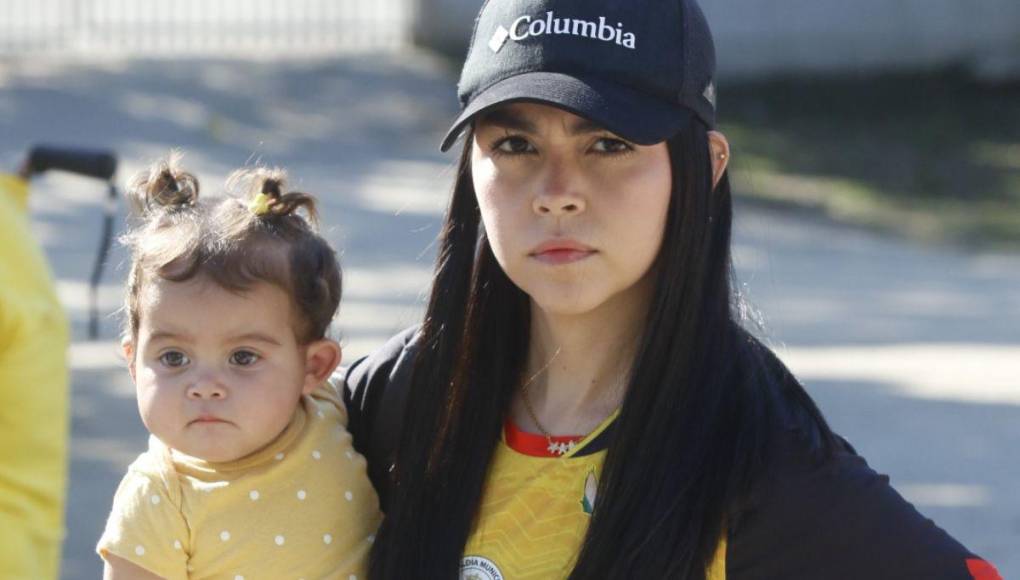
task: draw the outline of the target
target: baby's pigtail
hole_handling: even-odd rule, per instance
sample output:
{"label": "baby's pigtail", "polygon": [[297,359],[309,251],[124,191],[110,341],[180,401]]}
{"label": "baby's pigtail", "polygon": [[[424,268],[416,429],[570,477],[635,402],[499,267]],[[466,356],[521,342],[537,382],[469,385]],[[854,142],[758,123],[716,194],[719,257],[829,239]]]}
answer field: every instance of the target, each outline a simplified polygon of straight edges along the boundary
{"label": "baby's pigtail", "polygon": [[287,173],[279,169],[256,168],[238,171],[228,179],[228,188],[241,184],[242,191],[247,190],[250,197],[249,208],[258,218],[267,219],[290,216],[296,214],[300,209],[304,209],[310,223],[314,225],[318,225],[318,214],[315,198],[308,194],[294,191],[283,193]]}
{"label": "baby's pigtail", "polygon": [[167,157],[134,175],[128,185],[128,197],[135,210],[143,216],[147,217],[158,211],[170,211],[191,208],[196,204],[199,192],[199,184],[197,178],[180,167],[180,153],[174,152]]}
{"label": "baby's pigtail", "polygon": [[173,151],[168,156],[134,175],[129,182],[127,194],[136,216],[140,218],[120,240],[128,249],[131,255],[131,267],[127,282],[124,335],[135,340],[140,324],[142,286],[152,280],[184,281],[194,276],[203,260],[202,244],[204,212],[200,211],[198,202],[199,184],[195,176],[183,170],[180,165],[181,152]]}

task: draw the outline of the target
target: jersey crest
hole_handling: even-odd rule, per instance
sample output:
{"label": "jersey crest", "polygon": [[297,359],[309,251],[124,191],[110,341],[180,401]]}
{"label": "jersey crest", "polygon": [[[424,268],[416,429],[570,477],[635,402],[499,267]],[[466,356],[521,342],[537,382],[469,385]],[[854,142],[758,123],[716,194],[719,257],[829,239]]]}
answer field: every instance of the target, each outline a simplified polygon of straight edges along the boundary
{"label": "jersey crest", "polygon": [[491,560],[482,556],[470,555],[463,558],[461,567],[460,580],[503,580],[504,578],[498,566]]}

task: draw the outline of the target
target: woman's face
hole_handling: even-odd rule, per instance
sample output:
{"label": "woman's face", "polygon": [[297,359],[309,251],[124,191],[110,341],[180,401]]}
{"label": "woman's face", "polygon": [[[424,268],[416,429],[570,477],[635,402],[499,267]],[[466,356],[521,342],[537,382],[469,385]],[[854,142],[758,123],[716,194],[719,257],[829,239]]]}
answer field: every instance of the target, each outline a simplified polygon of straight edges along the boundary
{"label": "woman's face", "polygon": [[661,245],[672,186],[670,163],[666,143],[644,146],[633,144],[579,116],[546,105],[518,103],[496,109],[476,120],[471,165],[473,183],[488,239],[497,260],[512,281],[530,296],[534,304],[550,314],[581,315],[608,305],[643,304],[650,298],[650,269]]}

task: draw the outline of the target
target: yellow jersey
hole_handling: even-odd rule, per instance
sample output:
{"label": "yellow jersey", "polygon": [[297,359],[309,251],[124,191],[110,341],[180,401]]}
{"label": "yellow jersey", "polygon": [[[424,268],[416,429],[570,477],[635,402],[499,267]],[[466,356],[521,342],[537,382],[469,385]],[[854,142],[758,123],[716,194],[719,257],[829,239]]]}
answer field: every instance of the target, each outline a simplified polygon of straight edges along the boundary
{"label": "yellow jersey", "polygon": [[[614,413],[593,432],[575,443],[568,437],[550,438],[521,432],[511,425],[507,426],[494,454],[475,526],[467,542],[461,567],[461,580],[553,580],[569,576],[586,534],[597,492],[599,475],[606,455],[605,447],[590,454],[585,451],[617,417]],[[707,580],[725,580],[726,539],[720,544],[707,576]]]}

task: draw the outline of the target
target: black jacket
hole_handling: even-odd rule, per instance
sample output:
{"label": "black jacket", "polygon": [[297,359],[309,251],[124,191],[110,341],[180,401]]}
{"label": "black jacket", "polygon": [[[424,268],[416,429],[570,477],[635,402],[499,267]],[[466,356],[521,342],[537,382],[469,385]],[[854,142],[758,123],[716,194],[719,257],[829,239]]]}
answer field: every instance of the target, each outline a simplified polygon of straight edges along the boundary
{"label": "black jacket", "polygon": [[[829,460],[819,463],[792,430],[776,438],[766,479],[758,485],[739,527],[729,531],[726,566],[727,580],[848,580],[871,579],[906,580],[1002,580],[993,569],[916,510],[890,486],[888,477],[874,472],[847,442]],[[368,458],[370,476],[379,493],[384,512],[388,503],[390,477],[415,356],[416,327],[392,337],[380,350],[338,371],[350,417],[349,427],[357,449]]]}

